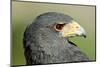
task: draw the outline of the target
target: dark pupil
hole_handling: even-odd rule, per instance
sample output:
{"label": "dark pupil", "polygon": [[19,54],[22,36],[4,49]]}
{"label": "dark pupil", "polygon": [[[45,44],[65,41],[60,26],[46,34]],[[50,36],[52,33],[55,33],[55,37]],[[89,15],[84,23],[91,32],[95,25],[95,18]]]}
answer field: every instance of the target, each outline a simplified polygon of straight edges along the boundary
{"label": "dark pupil", "polygon": [[57,24],[56,27],[57,29],[61,30],[64,26],[66,24]]}

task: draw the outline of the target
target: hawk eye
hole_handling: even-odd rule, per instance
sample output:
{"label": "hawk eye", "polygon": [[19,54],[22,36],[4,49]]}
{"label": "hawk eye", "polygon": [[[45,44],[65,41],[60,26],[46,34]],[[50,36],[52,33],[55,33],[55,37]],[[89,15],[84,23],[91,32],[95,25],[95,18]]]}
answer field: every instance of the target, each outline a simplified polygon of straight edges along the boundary
{"label": "hawk eye", "polygon": [[65,23],[61,24],[57,24],[55,25],[55,29],[58,31],[62,30],[63,26],[64,28]]}

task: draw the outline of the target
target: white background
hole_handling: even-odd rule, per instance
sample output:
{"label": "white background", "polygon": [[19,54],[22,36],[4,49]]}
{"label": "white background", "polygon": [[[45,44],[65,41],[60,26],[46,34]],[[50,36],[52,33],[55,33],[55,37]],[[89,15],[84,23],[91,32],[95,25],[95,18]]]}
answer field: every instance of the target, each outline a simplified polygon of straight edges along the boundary
{"label": "white background", "polygon": [[[0,0],[0,67],[10,67],[10,0]],[[97,54],[97,61],[95,62],[81,63],[76,63],[62,64],[47,65],[41,65],[37,67],[86,67],[84,66],[89,67],[100,67],[99,64],[100,66],[100,7],[99,3],[100,5],[100,0],[33,0],[35,1],[50,2],[63,3],[78,4],[94,5],[98,6],[97,7],[97,14],[96,19],[97,17],[96,21],[97,20],[96,26],[97,30],[96,34],[97,32],[97,37],[96,39],[97,41],[96,40],[97,44],[96,48],[97,46],[97,52],[96,50]],[[34,67],[36,67],[35,65]]]}

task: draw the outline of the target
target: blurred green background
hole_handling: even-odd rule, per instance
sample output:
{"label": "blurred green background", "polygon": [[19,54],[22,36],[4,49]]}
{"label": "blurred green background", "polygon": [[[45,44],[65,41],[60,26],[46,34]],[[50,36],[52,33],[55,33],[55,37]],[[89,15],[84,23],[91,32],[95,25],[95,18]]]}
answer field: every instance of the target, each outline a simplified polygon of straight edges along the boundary
{"label": "blurred green background", "polygon": [[74,18],[74,20],[76,20],[80,25],[84,27],[87,33],[87,38],[77,37],[71,38],[70,40],[79,46],[83,52],[87,54],[91,60],[95,60],[95,48],[96,50],[95,43],[95,6],[84,6],[72,5],[56,4],[51,4],[41,3],[23,2],[19,2],[13,1],[12,4],[12,42],[11,53],[12,51],[11,56],[11,61],[12,65],[25,65],[25,60],[23,48],[23,34],[27,26],[28,25],[33,22],[35,18],[39,15],[46,12],[50,12],[54,11],[55,12],[59,12],[67,14]]}

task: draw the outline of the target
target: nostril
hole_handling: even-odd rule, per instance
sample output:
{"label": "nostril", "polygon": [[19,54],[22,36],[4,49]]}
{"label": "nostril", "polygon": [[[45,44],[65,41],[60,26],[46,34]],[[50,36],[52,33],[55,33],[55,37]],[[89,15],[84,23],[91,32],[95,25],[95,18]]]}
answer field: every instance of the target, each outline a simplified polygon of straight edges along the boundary
{"label": "nostril", "polygon": [[77,25],[76,28],[79,28]]}

